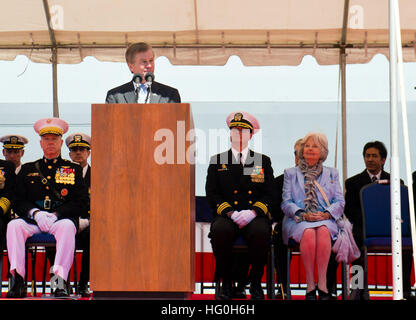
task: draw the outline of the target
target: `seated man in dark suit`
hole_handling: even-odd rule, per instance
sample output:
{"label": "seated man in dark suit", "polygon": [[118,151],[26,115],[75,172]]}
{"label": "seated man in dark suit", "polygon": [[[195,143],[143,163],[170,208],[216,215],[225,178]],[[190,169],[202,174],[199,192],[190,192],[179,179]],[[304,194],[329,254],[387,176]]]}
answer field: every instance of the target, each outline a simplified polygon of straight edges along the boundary
{"label": "seated man in dark suit", "polygon": [[[147,75],[150,74],[154,77],[155,61],[154,53],[152,47],[146,43],[141,42],[130,45],[126,51],[125,56],[128,67],[132,74],[134,75],[133,80],[118,87],[112,89],[107,92],[106,103],[180,103],[181,99],[178,90],[155,81],[149,82],[146,81]],[[136,76],[139,75],[139,80],[137,84],[136,80]]]}
{"label": "seated man in dark suit", "polygon": [[[353,225],[353,233],[354,239],[361,252],[360,257],[351,264],[356,265],[364,266],[363,237],[363,214],[361,209],[360,194],[360,190],[367,185],[378,180],[390,180],[390,174],[383,170],[387,155],[387,150],[384,144],[379,141],[375,141],[366,143],[363,149],[363,156],[366,168],[363,172],[349,178],[345,182],[345,204],[344,213]],[[403,289],[405,298],[410,298],[410,274],[412,263],[412,255],[407,252],[403,252]],[[356,290],[352,292],[351,299],[369,300],[369,293],[364,290]]]}
{"label": "seated man in dark suit", "polygon": [[238,112],[228,115],[227,124],[230,129],[230,138],[232,145],[230,150],[213,156],[209,164],[206,185],[206,198],[216,215],[211,224],[210,234],[211,242],[216,262],[217,273],[222,279],[222,291],[218,298],[226,300],[232,299],[233,261],[232,247],[239,236],[243,237],[248,246],[248,255],[251,266],[249,275],[251,299],[264,299],[264,294],[261,285],[261,281],[267,260],[268,250],[270,244],[271,228],[271,217],[270,213],[273,196],[273,171],[270,158],[264,155],[254,152],[248,148],[248,143],[251,138],[259,129],[258,121],[251,115],[245,112]]}

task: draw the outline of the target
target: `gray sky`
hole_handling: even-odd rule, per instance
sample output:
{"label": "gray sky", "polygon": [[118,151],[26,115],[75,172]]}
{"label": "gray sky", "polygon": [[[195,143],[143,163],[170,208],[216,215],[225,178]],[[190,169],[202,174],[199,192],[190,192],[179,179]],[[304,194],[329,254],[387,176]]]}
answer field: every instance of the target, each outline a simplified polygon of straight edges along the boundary
{"label": "gray sky", "polygon": [[[338,123],[338,168],[341,167],[341,139],[338,80],[338,66],[319,66],[313,57],[307,55],[299,66],[244,67],[238,57],[231,57],[225,66],[172,66],[166,58],[161,57],[156,60],[156,80],[179,89],[183,102],[190,102],[193,109],[195,126],[207,132],[212,129],[221,129],[225,127],[225,118],[228,113],[239,110],[249,111],[257,116],[262,126],[262,151],[271,157],[275,175],[281,174],[284,168],[293,166],[293,143],[310,131],[318,131],[327,134],[330,150],[326,165],[335,166],[336,131]],[[390,151],[389,110],[389,63],[383,55],[377,55],[369,64],[347,65],[347,99],[348,177],[363,170],[363,163],[361,154],[364,143],[371,140],[382,140]],[[0,113],[10,115],[0,121],[0,136],[11,132],[24,134],[31,140],[23,161],[32,161],[41,155],[38,139],[32,128],[33,122],[42,117],[52,116],[52,76],[51,65],[31,63],[26,57],[18,56],[15,61],[0,61],[1,78],[0,83],[1,92]],[[89,133],[90,108],[90,103],[104,103],[107,90],[131,80],[131,75],[125,63],[100,62],[88,56],[82,64],[58,65],[59,102],[61,107],[61,117],[74,124],[70,129]],[[404,66],[408,107],[412,162],[412,171],[416,169],[416,161],[413,150],[416,139],[416,109],[416,94],[415,85],[416,63],[409,63]],[[203,194],[207,163],[197,164],[197,194]],[[404,161],[401,157],[401,177],[405,178]],[[63,156],[68,158],[66,147],[63,147]],[[206,158],[211,151],[205,148]],[[16,127],[9,124],[23,124]],[[388,162],[385,169],[390,170]],[[403,146],[400,150],[403,156]],[[402,141],[401,130],[399,136]]]}
{"label": "gray sky", "polygon": [[[293,67],[284,66],[244,67],[238,57],[232,56],[225,66],[173,66],[164,56],[156,60],[156,80],[179,89],[183,102],[203,101],[336,101],[338,97],[338,66],[319,66],[313,57],[307,55],[300,65]],[[107,90],[130,80],[131,75],[125,63],[100,62],[88,56],[83,63],[58,66],[59,102],[81,102],[98,103],[104,101]],[[0,68],[2,75],[0,80],[1,102],[52,102],[51,65],[33,63],[23,56],[18,56],[15,61],[0,61]],[[347,65],[347,97],[349,101],[389,101],[389,68],[387,58],[377,54],[369,64]],[[405,87],[408,100],[416,100],[415,79],[416,63],[406,63],[405,68]]]}

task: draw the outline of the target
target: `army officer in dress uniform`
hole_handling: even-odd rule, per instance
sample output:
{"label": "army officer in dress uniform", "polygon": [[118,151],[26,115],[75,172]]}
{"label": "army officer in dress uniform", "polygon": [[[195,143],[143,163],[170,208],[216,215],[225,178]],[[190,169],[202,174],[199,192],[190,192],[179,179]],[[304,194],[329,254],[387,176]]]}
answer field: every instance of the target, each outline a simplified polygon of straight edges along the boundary
{"label": "army officer in dress uniform", "polygon": [[218,298],[223,299],[232,299],[232,248],[235,241],[241,234],[248,245],[248,252],[251,268],[249,276],[251,299],[264,299],[264,294],[261,285],[261,281],[266,263],[271,233],[271,216],[269,212],[273,195],[273,171],[270,158],[264,155],[254,152],[248,148],[248,143],[251,138],[260,128],[257,119],[253,116],[246,112],[236,112],[229,115],[226,121],[230,131],[231,149],[226,152],[212,156],[209,166],[206,183],[206,195],[209,203],[216,213],[216,215],[211,224],[210,236],[218,273],[222,280],[222,291]]}
{"label": "army officer in dress uniform", "polygon": [[26,297],[26,289],[24,285],[25,267],[25,245],[26,239],[35,234],[43,232],[53,234],[56,240],[56,257],[52,269],[58,281],[58,286],[54,292],[55,297],[68,296],[66,280],[73,261],[75,245],[75,236],[77,232],[78,220],[81,213],[87,210],[88,192],[82,178],[82,170],[79,165],[61,158],[62,136],[68,129],[68,123],[58,118],[48,118],[37,121],[34,125],[34,129],[41,137],[40,144],[44,154],[43,158],[36,161],[24,164],[16,179],[16,202],[15,209],[20,218],[11,221],[7,227],[7,246],[10,264],[10,272],[14,280],[14,284],[6,297]]}
{"label": "army officer in dress uniform", "polygon": [[6,135],[0,138],[0,140],[3,144],[3,154],[6,160],[13,162],[15,166],[15,173],[18,174],[20,170],[22,165],[21,160],[24,154],[24,146],[28,143],[28,139],[24,136],[12,134],[13,135]]}
{"label": "army officer in dress uniform", "polygon": [[[79,294],[83,297],[89,297],[90,293],[88,287],[89,278],[90,256],[89,257],[90,249],[90,230],[89,226],[90,212],[90,202],[88,202],[88,211],[81,215],[79,221],[79,232],[77,236],[77,242],[79,246],[83,251],[81,265],[80,279],[78,289]],[[70,151],[69,155],[72,161],[78,163],[82,168],[82,173],[85,184],[90,191],[91,172],[91,168],[88,161],[91,151],[91,137],[84,133],[75,133],[70,135],[66,138],[65,142]]]}

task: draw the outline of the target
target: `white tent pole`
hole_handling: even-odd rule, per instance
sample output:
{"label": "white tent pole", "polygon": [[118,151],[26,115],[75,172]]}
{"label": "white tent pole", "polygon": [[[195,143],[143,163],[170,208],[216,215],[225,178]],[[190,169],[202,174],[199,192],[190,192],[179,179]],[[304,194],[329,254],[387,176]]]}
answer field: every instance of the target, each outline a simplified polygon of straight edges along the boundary
{"label": "white tent pole", "polygon": [[344,0],[343,18],[342,31],[340,45],[341,45],[340,52],[340,68],[341,72],[342,104],[342,144],[343,166],[343,181],[345,182],[348,176],[347,169],[347,128],[346,95],[346,50],[347,34],[349,11],[349,0]]}
{"label": "white tent pole", "polygon": [[[416,249],[416,232],[415,213],[414,202],[413,193],[414,195],[411,166],[410,149],[408,126],[407,106],[406,99],[404,81],[403,59],[402,52],[401,40],[400,23],[400,16],[398,4],[399,3],[395,2],[395,19],[396,41],[397,48],[398,66],[398,70],[400,89],[400,95],[403,126],[404,148],[405,152],[406,174],[408,190],[409,206],[410,221],[412,242],[412,247]],[[416,257],[413,251],[414,268],[416,266]]]}
{"label": "white tent pole", "polygon": [[341,93],[342,99],[342,145],[343,165],[343,177],[344,183],[348,176],[347,169],[347,134],[346,99],[346,58],[345,49],[341,51],[341,85],[342,91],[341,89],[342,95]]}
{"label": "white tent pole", "polygon": [[389,65],[390,83],[390,107],[391,163],[391,178],[390,182],[391,188],[391,216],[392,256],[393,290],[393,300],[400,300],[403,298],[402,267],[401,232],[401,218],[400,185],[400,172],[398,150],[398,131],[397,108],[397,56],[395,24],[394,20],[395,2],[398,0],[389,0],[389,43],[390,61]]}
{"label": "white tent pole", "polygon": [[57,44],[54,31],[51,25],[51,18],[48,0],[43,0],[43,4],[46,18],[48,27],[49,34],[51,43],[52,63],[52,72],[53,94],[53,117],[59,117],[58,97],[57,82]]}

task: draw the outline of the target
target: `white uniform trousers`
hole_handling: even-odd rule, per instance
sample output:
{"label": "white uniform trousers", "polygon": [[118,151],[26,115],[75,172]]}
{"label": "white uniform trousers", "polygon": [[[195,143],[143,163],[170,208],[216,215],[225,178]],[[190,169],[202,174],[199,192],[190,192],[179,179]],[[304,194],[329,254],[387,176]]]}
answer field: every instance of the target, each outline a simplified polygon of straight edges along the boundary
{"label": "white uniform trousers", "polygon": [[[54,274],[66,280],[73,262],[75,246],[76,227],[72,221],[68,219],[61,219],[63,220],[58,220],[53,224],[48,233],[54,235],[56,242],[56,254],[53,268],[52,269]],[[27,223],[27,222],[22,219],[16,219],[9,222],[6,235],[7,241],[7,247],[11,273],[13,276],[15,271],[24,278],[25,274],[25,243],[28,238],[35,234],[41,233],[41,231],[37,225]]]}

